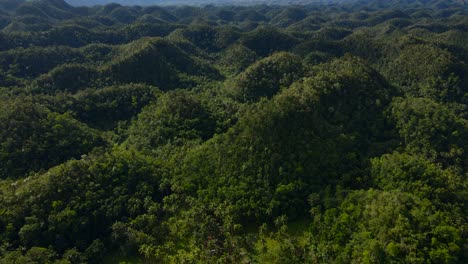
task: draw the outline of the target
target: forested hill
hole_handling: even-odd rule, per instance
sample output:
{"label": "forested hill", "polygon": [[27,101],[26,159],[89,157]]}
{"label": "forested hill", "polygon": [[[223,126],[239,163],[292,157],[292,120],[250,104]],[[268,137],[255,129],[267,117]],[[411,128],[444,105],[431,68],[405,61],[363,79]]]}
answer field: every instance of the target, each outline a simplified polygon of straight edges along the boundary
{"label": "forested hill", "polygon": [[0,264],[53,263],[266,263],[468,263],[468,155],[468,9],[458,1],[426,0],[319,2],[313,4],[279,5],[214,5],[129,6],[114,4],[87,7],[72,5],[62,0],[0,0]]}

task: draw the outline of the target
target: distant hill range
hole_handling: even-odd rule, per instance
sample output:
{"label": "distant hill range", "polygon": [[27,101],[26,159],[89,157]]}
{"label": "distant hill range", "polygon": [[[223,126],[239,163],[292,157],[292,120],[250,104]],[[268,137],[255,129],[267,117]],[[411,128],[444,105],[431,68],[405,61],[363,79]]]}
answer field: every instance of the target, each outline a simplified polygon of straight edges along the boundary
{"label": "distant hill range", "polygon": [[308,4],[312,2],[325,2],[323,1],[297,0],[66,0],[69,4],[76,6],[82,6],[103,5],[111,3],[117,3],[123,5],[138,5],[142,6],[153,5],[198,5],[196,6],[205,5],[253,5],[258,4],[281,5],[301,5]]}
{"label": "distant hill range", "polygon": [[[138,5],[142,6],[149,5],[223,5],[253,5],[257,4],[280,5],[298,5],[315,4],[313,3],[322,4],[348,3],[357,2],[368,2],[374,4],[376,3],[381,4],[392,4],[396,3],[405,4],[427,4],[432,5],[445,3],[445,4],[454,2],[466,5],[468,4],[468,0],[65,0],[70,4],[76,6],[81,6],[104,5],[111,3],[116,3],[124,5]],[[15,1],[13,0],[4,0],[7,1]]]}
{"label": "distant hill range", "polygon": [[416,5],[439,6],[437,7],[446,6],[455,3],[461,4],[468,7],[468,0],[0,0],[0,10],[13,10],[25,2],[31,2],[35,1],[40,2],[46,2],[55,6],[63,7],[67,3],[73,6],[84,6],[105,5],[115,3],[123,5],[134,6],[136,5],[141,6],[158,5],[162,6],[181,5],[192,5],[196,6],[211,5],[256,5],[260,4],[275,5],[298,5],[321,4],[344,4],[367,3],[374,6],[383,7],[398,4],[407,6],[410,5]]}

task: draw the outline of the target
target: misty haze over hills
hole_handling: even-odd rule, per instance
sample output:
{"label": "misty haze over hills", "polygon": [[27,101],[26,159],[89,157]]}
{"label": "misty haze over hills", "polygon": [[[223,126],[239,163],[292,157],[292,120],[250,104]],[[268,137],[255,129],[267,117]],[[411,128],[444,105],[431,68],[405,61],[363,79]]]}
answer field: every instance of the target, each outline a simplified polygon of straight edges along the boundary
{"label": "misty haze over hills", "polygon": [[68,0],[66,1],[72,5],[79,6],[106,5],[104,4],[116,3],[124,5],[138,5],[142,6],[149,5],[252,5],[257,4],[280,5],[300,5],[309,4],[313,2],[321,3],[336,2],[338,1],[334,0]]}
{"label": "misty haze over hills", "polygon": [[[82,6],[103,5],[111,3],[116,3],[124,5],[139,5],[143,6],[148,5],[209,5],[207,4],[216,5],[253,5],[257,4],[280,5],[303,5],[316,3],[319,4],[347,3],[354,2],[364,3],[369,2],[376,4],[413,4],[419,5],[424,4],[432,4],[436,2],[442,2],[437,0],[66,0],[69,4],[77,6]],[[468,0],[445,0],[444,2],[457,2],[462,4],[466,4]]]}
{"label": "misty haze over hills", "polygon": [[[270,5],[306,5],[317,4],[321,5],[326,4],[336,4],[369,5],[378,8],[382,8],[394,5],[404,5],[407,7],[411,6],[415,7],[424,5],[431,6],[438,6],[440,9],[446,7],[452,3],[458,3],[466,6],[468,0],[64,0],[64,1],[73,6],[86,6],[105,5],[113,3],[129,6],[143,6],[158,5],[162,6],[185,5],[201,6],[208,5],[216,5],[220,6],[225,5],[239,5],[247,6],[263,4]],[[48,2],[54,5],[58,5],[60,6],[64,4],[62,0],[0,0],[0,9],[6,10],[10,10],[14,9],[23,3],[37,1]]]}

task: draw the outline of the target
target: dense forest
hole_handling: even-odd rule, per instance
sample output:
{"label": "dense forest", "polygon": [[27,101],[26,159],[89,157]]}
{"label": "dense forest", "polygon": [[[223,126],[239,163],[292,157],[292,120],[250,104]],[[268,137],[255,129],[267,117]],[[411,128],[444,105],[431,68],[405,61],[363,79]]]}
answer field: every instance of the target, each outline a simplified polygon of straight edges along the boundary
{"label": "dense forest", "polygon": [[279,263],[468,263],[468,111],[468,9],[463,0],[310,1],[308,5],[284,5],[285,1],[272,1],[279,5],[133,6],[109,4],[86,7],[72,5],[62,0],[0,0],[0,264],[51,263]]}

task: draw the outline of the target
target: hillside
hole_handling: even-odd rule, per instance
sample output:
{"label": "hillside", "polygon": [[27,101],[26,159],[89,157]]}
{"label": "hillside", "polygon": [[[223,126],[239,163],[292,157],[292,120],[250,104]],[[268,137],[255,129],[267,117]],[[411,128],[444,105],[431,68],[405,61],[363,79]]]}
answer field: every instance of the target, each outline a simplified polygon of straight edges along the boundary
{"label": "hillside", "polygon": [[468,263],[468,155],[468,8],[460,1],[433,0],[255,1],[207,1],[122,1],[118,4],[101,1],[45,0],[0,0],[0,264],[53,263],[67,264],[96,263],[278,263]]}

